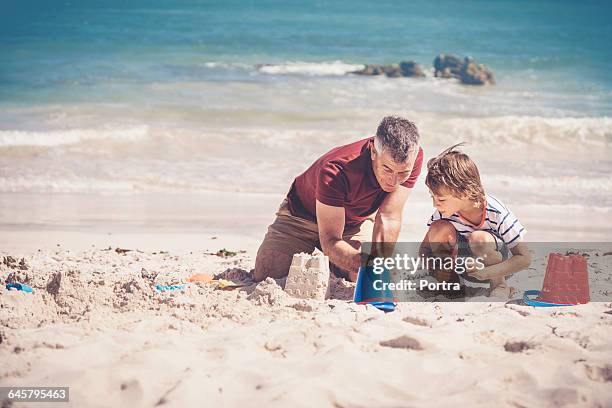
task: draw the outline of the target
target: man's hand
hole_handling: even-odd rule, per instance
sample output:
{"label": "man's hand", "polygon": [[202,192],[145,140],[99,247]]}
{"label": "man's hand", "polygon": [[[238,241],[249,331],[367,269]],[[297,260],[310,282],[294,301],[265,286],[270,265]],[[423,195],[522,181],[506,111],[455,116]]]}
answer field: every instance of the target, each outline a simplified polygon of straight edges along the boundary
{"label": "man's hand", "polygon": [[359,269],[355,270],[352,270],[348,271],[348,280],[352,282],[356,282],[358,278]]}

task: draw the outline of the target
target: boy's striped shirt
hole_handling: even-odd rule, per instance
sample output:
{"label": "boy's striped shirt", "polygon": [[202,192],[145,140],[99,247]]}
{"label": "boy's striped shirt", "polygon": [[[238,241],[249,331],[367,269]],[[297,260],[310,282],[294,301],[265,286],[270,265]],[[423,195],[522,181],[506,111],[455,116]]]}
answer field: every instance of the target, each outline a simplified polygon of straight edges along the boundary
{"label": "boy's striped shirt", "polygon": [[510,248],[514,247],[523,240],[526,230],[520,222],[515,216],[500,200],[493,196],[486,194],[486,210],[485,217],[481,225],[475,226],[460,216],[456,213],[448,217],[443,217],[437,209],[427,223],[428,228],[434,221],[442,219],[452,223],[458,233],[465,236],[474,231],[478,230],[487,231],[497,236]]}

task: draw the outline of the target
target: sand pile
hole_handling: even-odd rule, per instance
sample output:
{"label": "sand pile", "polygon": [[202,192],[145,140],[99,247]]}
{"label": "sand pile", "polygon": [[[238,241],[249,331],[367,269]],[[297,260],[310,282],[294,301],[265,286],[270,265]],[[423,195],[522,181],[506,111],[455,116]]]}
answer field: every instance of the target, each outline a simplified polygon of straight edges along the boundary
{"label": "sand pile", "polygon": [[289,270],[284,290],[290,295],[296,298],[307,299],[325,300],[329,295],[329,281],[330,277],[329,258],[316,249],[312,254],[300,253],[294,255]]}
{"label": "sand pile", "polygon": [[268,277],[257,285],[248,297],[248,299],[259,305],[281,306],[286,304],[290,301],[288,295],[274,279]]}
{"label": "sand pile", "polygon": [[[58,250],[54,252],[38,252],[25,259],[18,260],[14,257],[4,255],[0,270],[1,293],[0,300],[0,322],[9,327],[37,327],[45,323],[79,321],[83,319],[97,319],[111,313],[129,311],[143,311],[147,310],[159,312],[178,309],[192,310],[197,307],[205,312],[184,317],[188,320],[200,322],[209,315],[217,316],[216,308],[225,303],[220,298],[229,296],[216,294],[214,288],[206,285],[188,284],[184,289],[162,292],[155,289],[155,284],[168,285],[183,283],[200,267],[213,271],[221,269],[218,275],[233,279],[250,279],[250,273],[244,269],[223,267],[234,262],[204,253],[192,253],[179,256],[165,253],[143,253],[135,251],[89,250],[75,255],[69,251]],[[18,283],[30,285],[35,291],[30,294],[13,290],[7,291],[4,287],[5,283]],[[244,303],[249,303],[244,292]]]}

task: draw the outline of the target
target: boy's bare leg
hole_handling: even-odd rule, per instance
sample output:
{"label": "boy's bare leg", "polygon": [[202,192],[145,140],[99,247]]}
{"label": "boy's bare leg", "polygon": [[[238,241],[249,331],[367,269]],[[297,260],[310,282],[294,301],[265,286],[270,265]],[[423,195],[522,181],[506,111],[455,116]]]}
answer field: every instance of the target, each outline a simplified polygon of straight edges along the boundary
{"label": "boy's bare leg", "polygon": [[[426,235],[421,248],[421,253],[426,252],[424,255],[436,258],[444,259],[452,256],[457,242],[456,231],[452,224],[447,221],[439,220],[432,223]],[[453,270],[437,269],[433,271],[436,279],[440,282],[458,282],[459,280],[457,275]]]}
{"label": "boy's bare leg", "polygon": [[[485,266],[497,264],[503,261],[503,255],[495,248],[497,247],[495,239],[491,234],[485,231],[475,231],[470,234],[469,239],[470,250],[476,257],[481,258]],[[513,288],[507,285],[504,277],[489,279],[491,286],[491,296],[496,297],[504,297],[508,298],[511,296]]]}

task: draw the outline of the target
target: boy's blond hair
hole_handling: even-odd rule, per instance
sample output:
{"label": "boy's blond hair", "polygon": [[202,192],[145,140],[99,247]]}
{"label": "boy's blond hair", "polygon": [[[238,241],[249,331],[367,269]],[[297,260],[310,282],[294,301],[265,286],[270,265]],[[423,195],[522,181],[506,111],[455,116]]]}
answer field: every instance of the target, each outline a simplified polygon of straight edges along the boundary
{"label": "boy's blond hair", "polygon": [[436,157],[429,160],[427,164],[428,173],[426,177],[425,183],[434,194],[439,194],[443,188],[454,196],[460,198],[467,198],[479,204],[484,204],[485,200],[485,194],[484,189],[481,183],[479,172],[475,163],[464,153],[456,149],[464,145],[464,143],[460,143],[450,147],[442,152]]}

